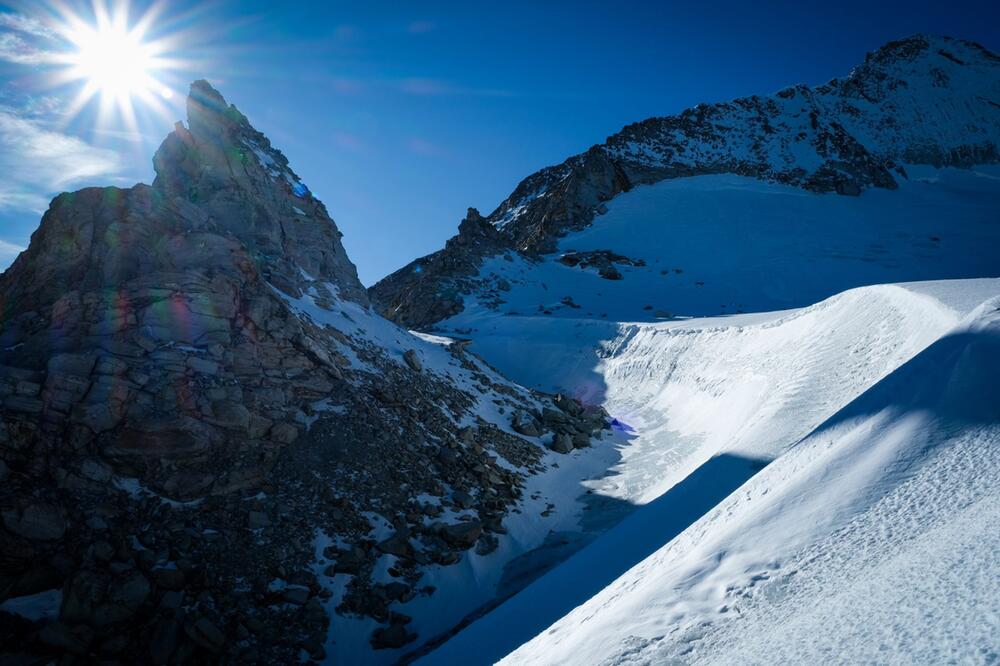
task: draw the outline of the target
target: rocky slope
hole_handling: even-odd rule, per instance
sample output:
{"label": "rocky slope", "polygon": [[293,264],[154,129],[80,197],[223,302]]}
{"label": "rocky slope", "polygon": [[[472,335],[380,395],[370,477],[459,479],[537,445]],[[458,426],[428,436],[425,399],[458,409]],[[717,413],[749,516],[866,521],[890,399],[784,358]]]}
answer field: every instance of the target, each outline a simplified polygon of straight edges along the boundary
{"label": "rocky slope", "polygon": [[415,261],[377,283],[368,292],[384,316],[410,327],[425,327],[462,311],[464,296],[474,294],[483,302],[502,300],[505,286],[478,274],[485,257],[521,254],[531,257],[555,251],[557,240],[568,232],[585,228],[604,210],[604,202],[639,185],[688,176],[728,173],[796,186],[813,192],[856,195],[869,188],[895,189],[907,175],[904,164],[960,166],[998,162],[1000,152],[1000,58],[978,44],[955,39],[920,35],[889,43],[871,53],[847,76],[817,87],[795,86],[768,96],[755,96],[718,104],[702,104],[675,116],[655,118],[631,125],[583,153],[527,177],[499,207],[485,218],[472,210],[444,249]]}
{"label": "rocky slope", "polygon": [[286,662],[334,653],[341,637],[328,632],[331,612],[376,620],[371,648],[396,650],[418,638],[397,605],[435,590],[420,583],[425,567],[455,564],[472,552],[488,553],[504,535],[504,519],[520,498],[525,477],[545,468],[546,443],[558,451],[586,445],[604,426],[603,411],[529,392],[507,381],[461,347],[425,342],[375,315],[327,211],[289,167],[286,158],[208,83],[196,81],[188,99],[188,127],[179,123],[154,156],[156,178],[151,186],[89,189],[56,197],[25,252],[0,279],[0,608],[21,613],[0,613],[0,652],[20,663],[90,663]]}

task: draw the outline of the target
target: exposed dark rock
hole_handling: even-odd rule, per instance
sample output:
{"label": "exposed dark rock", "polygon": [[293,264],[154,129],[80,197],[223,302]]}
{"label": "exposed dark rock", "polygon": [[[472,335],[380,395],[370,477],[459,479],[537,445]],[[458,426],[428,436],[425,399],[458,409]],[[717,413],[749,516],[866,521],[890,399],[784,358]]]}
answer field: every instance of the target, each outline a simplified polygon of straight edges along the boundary
{"label": "exposed dark rock", "polygon": [[[187,128],[179,124],[156,153],[154,185],[88,189],[55,197],[29,247],[0,280],[0,600],[62,587],[59,623],[27,625],[25,645],[48,664],[103,657],[125,663],[291,663],[304,650],[321,660],[329,626],[326,605],[333,593],[327,576],[351,575],[338,611],[389,623],[379,644],[403,645],[416,638],[390,606],[411,599],[426,566],[459,562],[463,550],[493,548],[504,517],[520,499],[525,475],[541,470],[544,448],[476,415],[484,396],[507,414],[519,413],[541,434],[534,410],[549,398],[510,385],[459,343],[451,345],[447,372],[426,362],[431,349],[415,337],[403,357],[366,329],[387,326],[371,310],[326,209],[303,185],[281,154],[208,84],[192,85]],[[495,246],[499,235],[490,223],[470,210],[458,248]],[[439,529],[424,518],[442,513],[449,489],[475,520]],[[391,520],[394,535],[378,544],[371,539],[373,511]],[[391,583],[371,581],[379,558],[392,556]],[[336,544],[317,558],[316,540],[322,532]],[[316,307],[308,315],[294,305],[307,294]]]}
{"label": "exposed dark rock", "polygon": [[217,654],[221,653],[226,643],[226,637],[219,628],[206,617],[200,617],[185,626],[185,631],[188,637],[198,645],[212,653]]}
{"label": "exposed dark rock", "polygon": [[404,625],[400,624],[393,624],[388,627],[378,628],[373,634],[371,642],[376,649],[397,649],[404,646],[417,638],[416,634],[408,631]]}
{"label": "exposed dark rock", "polygon": [[64,534],[67,527],[66,514],[65,510],[57,506],[33,502],[23,506],[4,510],[2,514],[3,524],[10,532],[31,540],[50,541],[60,539]]}
{"label": "exposed dark rock", "polygon": [[423,369],[423,365],[416,351],[411,349],[404,352],[403,358],[409,367],[418,373]]}
{"label": "exposed dark rock", "polygon": [[574,446],[572,436],[564,432],[557,432],[554,436],[551,448],[556,452],[565,454],[573,450]]}
{"label": "exposed dark rock", "polygon": [[440,533],[443,539],[450,544],[463,549],[471,548],[482,533],[482,524],[478,521],[473,520],[450,525],[445,525],[440,528]]}

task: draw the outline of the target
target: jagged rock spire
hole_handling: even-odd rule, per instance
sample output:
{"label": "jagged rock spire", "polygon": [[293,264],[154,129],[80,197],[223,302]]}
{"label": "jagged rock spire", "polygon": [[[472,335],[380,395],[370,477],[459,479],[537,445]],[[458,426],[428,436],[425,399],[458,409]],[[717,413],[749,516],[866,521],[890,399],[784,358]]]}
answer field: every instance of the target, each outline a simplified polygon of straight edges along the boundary
{"label": "jagged rock spire", "polygon": [[335,285],[342,297],[367,305],[367,296],[340,240],[341,234],[322,204],[289,166],[287,158],[271,144],[267,137],[255,129],[244,115],[205,80],[192,83],[187,102],[188,130],[180,125],[166,138],[154,156],[155,179],[153,189],[197,226],[209,224],[239,238],[265,267],[270,282],[290,295],[297,296],[303,286],[303,272],[312,279]]}

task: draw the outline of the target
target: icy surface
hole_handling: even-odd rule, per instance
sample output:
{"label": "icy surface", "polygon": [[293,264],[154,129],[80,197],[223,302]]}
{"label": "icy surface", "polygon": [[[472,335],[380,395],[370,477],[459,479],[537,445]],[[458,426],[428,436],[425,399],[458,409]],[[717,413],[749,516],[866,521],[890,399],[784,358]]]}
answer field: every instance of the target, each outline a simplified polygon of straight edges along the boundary
{"label": "icy surface", "polygon": [[[996,564],[978,530],[997,527],[1000,502],[985,480],[996,477],[1000,401],[990,389],[990,377],[1000,363],[999,279],[864,287],[808,308],[747,324],[740,320],[622,326],[622,341],[603,363],[609,408],[633,408],[636,436],[615,473],[595,489],[644,505],[606,534],[431,654],[425,663],[488,663],[556,623],[509,658],[510,663],[563,663],[764,662],[780,636],[786,662],[823,658],[824,650],[849,642],[859,651],[847,662],[907,661],[920,654],[934,661],[968,658],[992,645],[984,628],[967,645],[956,639],[996,595]],[[959,559],[982,564],[951,594],[936,581],[942,575],[960,576]],[[937,540],[974,528],[965,541],[969,552],[944,558]],[[884,654],[865,637],[863,620],[877,623]],[[968,606],[943,623],[936,620],[958,599]],[[940,595],[931,611],[920,606],[924,595]],[[784,634],[795,617],[800,634]],[[892,620],[901,607],[911,614]],[[865,607],[866,594],[880,595]]]}
{"label": "icy surface", "polygon": [[[638,187],[613,199],[587,230],[569,234],[559,242],[560,254],[546,256],[540,261],[488,259],[480,273],[490,285],[506,279],[513,289],[498,294],[503,301],[494,312],[516,318],[537,315],[614,321],[652,321],[681,316],[707,316],[770,311],[805,306],[856,286],[907,281],[1000,276],[1000,227],[997,223],[1000,197],[1000,165],[941,170],[911,165],[898,190],[869,190],[856,197],[814,194],[798,188],[732,175],[703,176],[670,180]],[[568,251],[608,250],[644,262],[646,266],[617,265],[624,279],[609,280],[599,277],[596,270],[562,265],[557,257]],[[442,330],[476,328],[478,315],[494,311],[470,297],[464,312],[442,324]],[[568,296],[577,307],[564,304]]]}
{"label": "icy surface", "polygon": [[682,533],[509,657],[504,663],[806,663],[833,659],[845,663],[987,663],[996,658],[1000,585],[996,557],[1000,536],[1000,402],[993,383],[1000,366],[1000,298],[993,297],[927,349],[839,411]]}

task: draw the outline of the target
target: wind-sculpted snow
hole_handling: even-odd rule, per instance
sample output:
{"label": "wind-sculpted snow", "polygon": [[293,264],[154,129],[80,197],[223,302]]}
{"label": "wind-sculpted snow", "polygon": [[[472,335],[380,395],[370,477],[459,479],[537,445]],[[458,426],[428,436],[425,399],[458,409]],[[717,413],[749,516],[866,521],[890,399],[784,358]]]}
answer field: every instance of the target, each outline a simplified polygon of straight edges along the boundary
{"label": "wind-sculpted snow", "polygon": [[931,346],[847,405],[680,535],[504,660],[510,664],[767,663],[806,663],[832,660],[844,663],[988,663],[997,652],[999,574],[995,553],[1000,541],[1000,495],[995,482],[1000,472],[1000,400],[993,386],[1000,364],[1000,298],[994,295]]}
{"label": "wind-sculpted snow", "polygon": [[[656,324],[615,325],[540,317],[520,320],[520,334],[544,341],[539,354],[566,372],[547,376],[556,386],[579,385],[587,375],[602,377],[604,405],[635,434],[613,474],[585,485],[596,494],[625,498],[640,505],[634,514],[430,655],[425,663],[487,663],[535,637],[507,659],[507,663],[789,663],[821,659],[828,648],[845,662],[960,660],[989,647],[990,628],[977,624],[996,594],[996,569],[987,544],[974,535],[998,525],[997,495],[988,482],[998,471],[1000,404],[989,386],[1000,361],[1000,280],[966,280],[859,288],[800,311]],[[500,329],[477,338],[476,347],[507,373],[528,383],[542,378],[529,364],[519,362]],[[964,581],[957,561],[979,562]],[[865,652],[877,634],[888,652]],[[939,540],[958,541],[960,554],[951,553]],[[948,619],[940,620],[957,600],[963,602]],[[958,591],[950,595],[941,577]]]}

